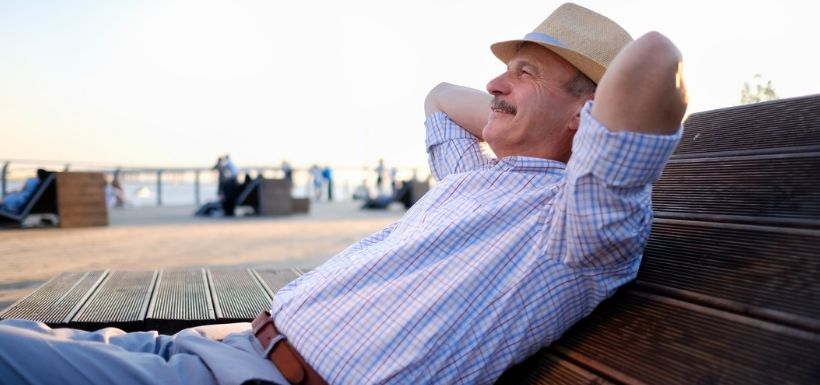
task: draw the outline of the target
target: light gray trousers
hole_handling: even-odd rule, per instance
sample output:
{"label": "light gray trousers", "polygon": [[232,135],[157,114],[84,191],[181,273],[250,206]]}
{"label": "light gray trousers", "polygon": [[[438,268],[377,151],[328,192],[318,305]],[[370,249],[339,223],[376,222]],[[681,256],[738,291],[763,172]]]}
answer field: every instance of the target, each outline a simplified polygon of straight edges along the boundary
{"label": "light gray trousers", "polygon": [[262,347],[250,331],[249,324],[244,331],[229,334],[220,342],[195,329],[186,329],[172,336],[160,335],[155,332],[135,332],[127,333],[115,328],[107,328],[92,332],[70,329],[52,329],[39,322],[16,320],[0,320],[0,384],[7,384],[216,384],[239,384],[259,379],[261,383],[288,384],[271,362],[263,358]]}

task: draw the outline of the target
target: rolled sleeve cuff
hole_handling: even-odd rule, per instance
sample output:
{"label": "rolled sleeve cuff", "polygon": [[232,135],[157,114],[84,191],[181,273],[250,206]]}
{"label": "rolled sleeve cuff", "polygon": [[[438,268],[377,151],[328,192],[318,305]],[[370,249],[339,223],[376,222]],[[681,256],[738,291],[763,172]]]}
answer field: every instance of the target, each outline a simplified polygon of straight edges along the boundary
{"label": "rolled sleeve cuff", "polygon": [[674,151],[682,133],[682,126],[673,135],[661,135],[630,132],[612,132],[590,114],[592,102],[588,102],[582,110],[581,123],[573,142],[573,160],[576,164],[576,170],[583,174],[589,172],[608,185],[620,187],[633,187],[647,185],[659,178],[667,160]]}
{"label": "rolled sleeve cuff", "polygon": [[425,122],[426,130],[426,145],[427,149],[450,140],[459,139],[470,139],[475,140],[474,136],[453,121],[443,112],[437,112],[430,115]]}

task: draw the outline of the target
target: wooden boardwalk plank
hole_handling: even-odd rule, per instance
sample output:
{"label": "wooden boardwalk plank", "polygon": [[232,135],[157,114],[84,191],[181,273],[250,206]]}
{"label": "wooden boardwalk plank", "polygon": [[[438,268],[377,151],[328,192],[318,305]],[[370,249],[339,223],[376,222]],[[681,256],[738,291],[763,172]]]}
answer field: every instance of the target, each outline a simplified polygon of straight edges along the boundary
{"label": "wooden boardwalk plank", "polygon": [[215,313],[210,293],[206,271],[202,269],[196,270],[164,270],[159,273],[154,291],[148,309],[146,317],[146,329],[157,330],[163,333],[172,333],[187,327],[215,323]]}
{"label": "wooden boardwalk plank", "polygon": [[151,295],[158,273],[154,271],[112,271],[106,278],[83,307],[69,323],[70,327],[88,330],[111,326],[120,328],[127,331],[144,330],[144,321]]}
{"label": "wooden boardwalk plank", "polygon": [[250,321],[262,310],[269,309],[271,297],[263,287],[251,269],[212,269],[207,272],[217,322],[233,322]]}
{"label": "wooden boardwalk plank", "polygon": [[302,274],[301,270],[293,269],[256,269],[255,272],[267,293],[272,297],[282,287]]}
{"label": "wooden boardwalk plank", "polygon": [[53,327],[65,327],[94,290],[100,283],[107,273],[103,271],[93,271],[89,272],[69,272],[63,273],[51,279],[30,295],[22,299],[10,307],[0,315],[0,319],[8,319],[13,318],[39,320]]}

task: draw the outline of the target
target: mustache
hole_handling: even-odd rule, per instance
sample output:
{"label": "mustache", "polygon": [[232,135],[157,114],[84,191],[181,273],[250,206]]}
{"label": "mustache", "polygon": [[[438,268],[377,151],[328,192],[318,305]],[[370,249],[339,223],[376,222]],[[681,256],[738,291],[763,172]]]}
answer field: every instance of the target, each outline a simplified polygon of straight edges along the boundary
{"label": "mustache", "polygon": [[490,106],[492,110],[499,110],[505,113],[516,114],[517,110],[514,106],[504,101],[497,98],[493,98]]}

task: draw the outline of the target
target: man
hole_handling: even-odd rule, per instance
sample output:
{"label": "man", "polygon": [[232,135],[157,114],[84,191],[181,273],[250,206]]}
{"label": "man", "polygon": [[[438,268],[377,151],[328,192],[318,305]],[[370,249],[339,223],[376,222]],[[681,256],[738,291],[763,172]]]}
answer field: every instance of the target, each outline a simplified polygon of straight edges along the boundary
{"label": "man", "polygon": [[[657,178],[677,142],[686,102],[680,71],[680,54],[671,42],[654,32],[633,41],[617,24],[587,9],[566,3],[525,39],[494,44],[492,50],[509,68],[487,86],[490,95],[445,84],[434,89],[426,101],[429,161],[439,183],[411,208],[401,220],[346,249],[326,263],[285,286],[273,299],[272,320],[280,334],[262,332],[264,343],[256,343],[252,332],[231,334],[223,344],[195,337],[190,329],[154,345],[154,335],[142,339],[144,351],[160,351],[169,363],[155,370],[176,381],[183,365],[205,382],[208,372],[220,383],[250,378],[278,381],[253,356],[264,356],[263,347],[286,336],[289,342],[275,345],[273,355],[289,355],[293,349],[308,363],[273,358],[281,372],[295,382],[306,376],[320,377],[332,384],[491,384],[507,368],[554,340],[619,286],[635,277],[651,222],[650,183]],[[0,346],[7,350],[13,340],[36,351],[44,350],[41,335],[60,332],[0,325]],[[123,358],[124,353],[102,354],[106,363],[143,368]],[[54,367],[64,366],[69,358],[48,352],[39,357]],[[485,139],[499,159],[484,158],[478,147],[479,139]],[[209,344],[235,346],[233,355],[217,351],[226,347],[204,347]],[[263,316],[253,329],[274,329]],[[170,346],[187,354],[167,355]],[[178,355],[185,364],[170,365]],[[21,372],[0,367],[1,374]],[[140,359],[156,359],[153,353]]]}

